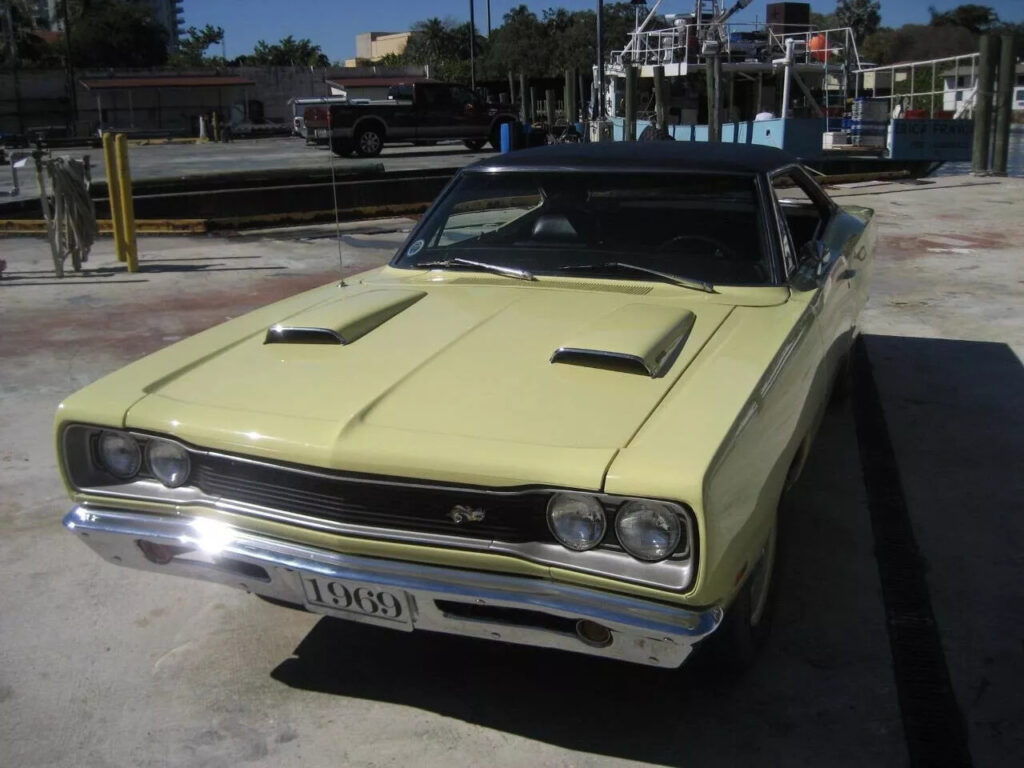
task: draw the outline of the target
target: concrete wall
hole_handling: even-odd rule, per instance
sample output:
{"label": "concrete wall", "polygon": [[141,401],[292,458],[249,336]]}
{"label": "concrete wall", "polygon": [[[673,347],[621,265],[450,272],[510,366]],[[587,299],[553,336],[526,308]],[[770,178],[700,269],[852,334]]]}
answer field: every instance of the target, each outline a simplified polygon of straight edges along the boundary
{"label": "concrete wall", "polygon": [[[239,67],[233,68],[168,71],[106,70],[81,70],[76,72],[76,90],[78,113],[75,127],[78,134],[92,133],[102,123],[105,127],[192,132],[197,115],[217,109],[224,117],[231,114],[232,106],[247,99],[262,102],[265,120],[290,124],[292,115],[289,98],[330,96],[330,90],[323,80],[333,77],[414,76],[424,74],[421,67],[395,68],[366,67],[360,69],[292,67]],[[44,126],[65,126],[69,118],[70,106],[67,96],[64,70],[20,70],[16,80],[10,71],[0,72],[0,133],[21,133]],[[79,84],[82,79],[110,77],[174,75],[229,75],[250,79],[255,84],[246,88],[134,89],[130,103],[127,92],[104,91],[101,99],[105,121],[97,110],[96,91],[88,91]]]}

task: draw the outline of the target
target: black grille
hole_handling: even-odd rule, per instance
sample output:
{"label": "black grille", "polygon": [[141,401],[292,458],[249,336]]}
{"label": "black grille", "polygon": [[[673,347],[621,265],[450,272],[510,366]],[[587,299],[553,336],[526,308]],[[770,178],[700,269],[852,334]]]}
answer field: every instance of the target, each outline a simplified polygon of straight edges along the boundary
{"label": "black grille", "polygon": [[[293,469],[255,464],[226,457],[193,455],[193,469],[189,480],[207,495],[337,522],[426,533],[444,534],[508,542],[551,541],[545,517],[548,494],[543,492],[497,495],[477,491],[408,487],[357,481],[342,477],[314,476]],[[483,520],[455,523],[450,513],[459,504],[469,510],[483,510]]]}

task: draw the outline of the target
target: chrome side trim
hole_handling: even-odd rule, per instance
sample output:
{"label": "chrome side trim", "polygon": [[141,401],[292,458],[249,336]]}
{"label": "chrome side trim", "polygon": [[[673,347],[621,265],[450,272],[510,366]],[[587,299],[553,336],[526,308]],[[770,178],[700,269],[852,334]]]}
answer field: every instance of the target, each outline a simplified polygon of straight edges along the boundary
{"label": "chrome side trim", "polygon": [[[564,650],[654,666],[677,667],[686,659],[696,642],[713,632],[724,615],[720,607],[697,610],[545,580],[349,555],[268,538],[200,518],[155,515],[78,506],[65,516],[63,525],[109,562],[142,570],[201,579],[296,604],[306,605],[302,580],[311,576],[356,582],[405,594],[411,609],[413,628]],[[612,642],[603,648],[588,644],[572,633],[517,620],[516,610],[577,621],[587,618],[611,630]],[[161,565],[146,558],[139,541],[173,547],[173,556]],[[464,606],[467,616],[454,615],[437,601]],[[494,609],[486,616],[467,618],[475,607]],[[380,624],[371,617],[345,614],[338,617]],[[311,606],[310,610],[335,615],[330,609]]]}

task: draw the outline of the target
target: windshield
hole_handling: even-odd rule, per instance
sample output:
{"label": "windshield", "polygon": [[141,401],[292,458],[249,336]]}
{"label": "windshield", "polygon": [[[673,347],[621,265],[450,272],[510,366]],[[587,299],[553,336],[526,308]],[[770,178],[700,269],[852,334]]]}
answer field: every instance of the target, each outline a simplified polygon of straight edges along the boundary
{"label": "windshield", "polygon": [[728,175],[590,173],[554,170],[543,172],[464,173],[450,193],[431,210],[418,233],[393,262],[397,267],[414,268],[419,265],[463,267],[458,260],[513,268],[535,274],[569,274],[644,280],[637,267],[715,284],[767,285],[772,277],[754,176]]}

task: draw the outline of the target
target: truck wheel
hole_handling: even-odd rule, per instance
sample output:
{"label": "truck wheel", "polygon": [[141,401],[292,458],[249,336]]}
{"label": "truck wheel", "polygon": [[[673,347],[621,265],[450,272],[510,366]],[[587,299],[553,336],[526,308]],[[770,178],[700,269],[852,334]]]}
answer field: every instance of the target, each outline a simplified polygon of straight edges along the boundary
{"label": "truck wheel", "polygon": [[345,157],[351,155],[354,150],[354,145],[351,139],[348,139],[336,137],[331,137],[330,141],[331,151],[338,156]]}
{"label": "truck wheel", "polygon": [[379,128],[373,126],[369,126],[361,129],[356,136],[355,143],[355,148],[358,155],[362,157],[371,157],[379,155],[383,146],[383,135]]}
{"label": "truck wheel", "polygon": [[471,151],[479,151],[483,147],[486,142],[482,139],[468,139],[463,141],[464,145]]}

